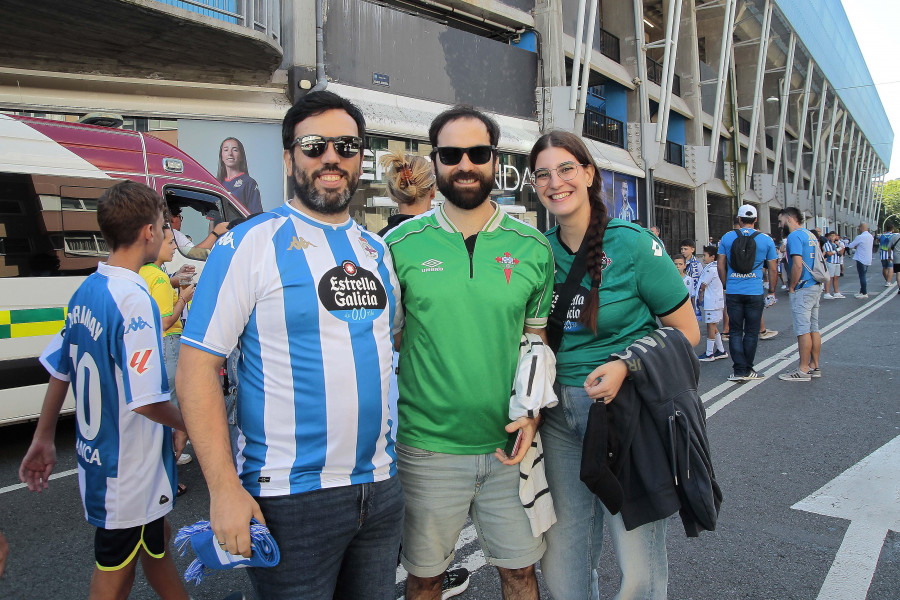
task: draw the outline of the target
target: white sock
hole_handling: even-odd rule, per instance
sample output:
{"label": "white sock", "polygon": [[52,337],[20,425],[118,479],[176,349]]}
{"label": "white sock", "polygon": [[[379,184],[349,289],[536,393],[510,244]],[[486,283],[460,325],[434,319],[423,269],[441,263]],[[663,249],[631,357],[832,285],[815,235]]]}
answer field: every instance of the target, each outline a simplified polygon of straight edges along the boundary
{"label": "white sock", "polygon": [[725,351],[722,339],[720,333],[717,333],[715,337],[715,344],[718,349],[721,353]]}
{"label": "white sock", "polygon": [[[715,340],[711,339],[707,339],[707,350],[706,354],[711,356],[714,352],[714,348]],[[718,340],[718,336],[717,334],[717,338]]]}

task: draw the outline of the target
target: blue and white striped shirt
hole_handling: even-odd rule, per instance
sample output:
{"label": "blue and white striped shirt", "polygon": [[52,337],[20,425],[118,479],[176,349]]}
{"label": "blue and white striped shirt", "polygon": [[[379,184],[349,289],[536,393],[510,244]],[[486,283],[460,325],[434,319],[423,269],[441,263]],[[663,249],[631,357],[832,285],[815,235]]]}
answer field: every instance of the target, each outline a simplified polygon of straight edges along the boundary
{"label": "blue and white striped shirt", "polygon": [[382,239],[360,228],[352,219],[340,225],[320,222],[286,204],[234,228],[219,238],[203,270],[181,342],[225,358],[239,342],[237,420],[239,430],[237,466],[244,487],[254,496],[277,496],[387,479],[396,473],[394,445],[388,407],[389,378],[392,370],[393,328],[401,319],[400,290],[389,253]]}
{"label": "blue and white striped shirt", "polygon": [[70,382],[76,399],[76,445],[79,485],[87,519],[93,525],[108,529],[121,529],[144,525],[167,514],[174,506],[176,478],[171,429],[134,412],[136,408],[169,400],[168,381],[162,356],[161,323],[157,303],[150,297],[145,280],[133,271],[100,263],[97,270],[79,286],[69,303],[65,328],[51,342],[39,359],[54,378]]}
{"label": "blue and white striped shirt", "polygon": [[[837,248],[835,244],[827,240],[823,245],[823,254],[826,254],[826,262],[832,264],[840,264],[840,257],[837,253]],[[834,254],[827,255],[828,252],[832,252]]]}

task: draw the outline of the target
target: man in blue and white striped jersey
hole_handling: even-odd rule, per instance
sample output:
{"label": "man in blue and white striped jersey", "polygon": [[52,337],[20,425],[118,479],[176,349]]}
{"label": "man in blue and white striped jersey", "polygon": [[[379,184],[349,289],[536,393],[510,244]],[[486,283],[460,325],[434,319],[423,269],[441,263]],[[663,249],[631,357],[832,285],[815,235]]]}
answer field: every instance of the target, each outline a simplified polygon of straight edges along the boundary
{"label": "man in blue and white striped jersey", "polygon": [[[258,596],[265,599],[393,598],[404,503],[396,468],[388,400],[395,323],[400,322],[400,293],[391,259],[383,242],[350,219],[348,206],[361,175],[365,120],[357,107],[331,92],[313,92],[298,101],[285,116],[282,133],[285,165],[293,180],[293,199],[274,210],[254,217],[221,236],[211,252],[195,293],[192,310],[183,334],[177,382],[186,423],[210,490],[210,520],[220,546],[230,553],[250,556],[249,524],[253,516],[268,526],[281,551],[281,562],[274,568],[249,570]],[[240,347],[237,400],[238,453],[233,462],[218,371],[234,347]]]}

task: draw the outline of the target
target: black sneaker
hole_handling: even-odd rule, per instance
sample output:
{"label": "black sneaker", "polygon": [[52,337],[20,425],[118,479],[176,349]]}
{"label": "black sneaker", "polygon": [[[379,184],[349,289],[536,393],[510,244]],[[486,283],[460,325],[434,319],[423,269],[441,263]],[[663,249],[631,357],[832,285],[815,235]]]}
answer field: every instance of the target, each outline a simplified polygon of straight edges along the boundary
{"label": "black sneaker", "polygon": [[463,593],[467,588],[469,584],[469,571],[464,568],[457,568],[445,572],[445,576],[441,588],[441,596],[442,600],[457,596]]}

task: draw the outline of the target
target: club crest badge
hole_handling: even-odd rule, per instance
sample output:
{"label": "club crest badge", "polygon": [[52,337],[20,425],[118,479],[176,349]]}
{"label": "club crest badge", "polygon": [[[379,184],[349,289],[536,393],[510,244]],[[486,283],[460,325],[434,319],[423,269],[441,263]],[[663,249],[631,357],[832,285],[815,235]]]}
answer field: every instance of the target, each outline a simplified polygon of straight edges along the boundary
{"label": "club crest badge", "polygon": [[519,264],[519,260],[511,256],[510,252],[506,252],[501,256],[496,257],[497,262],[503,269],[506,278],[507,284],[509,284],[511,275],[514,268]]}
{"label": "club crest badge", "polygon": [[359,236],[358,240],[360,247],[369,259],[376,260],[378,256],[378,252],[363,236]]}

